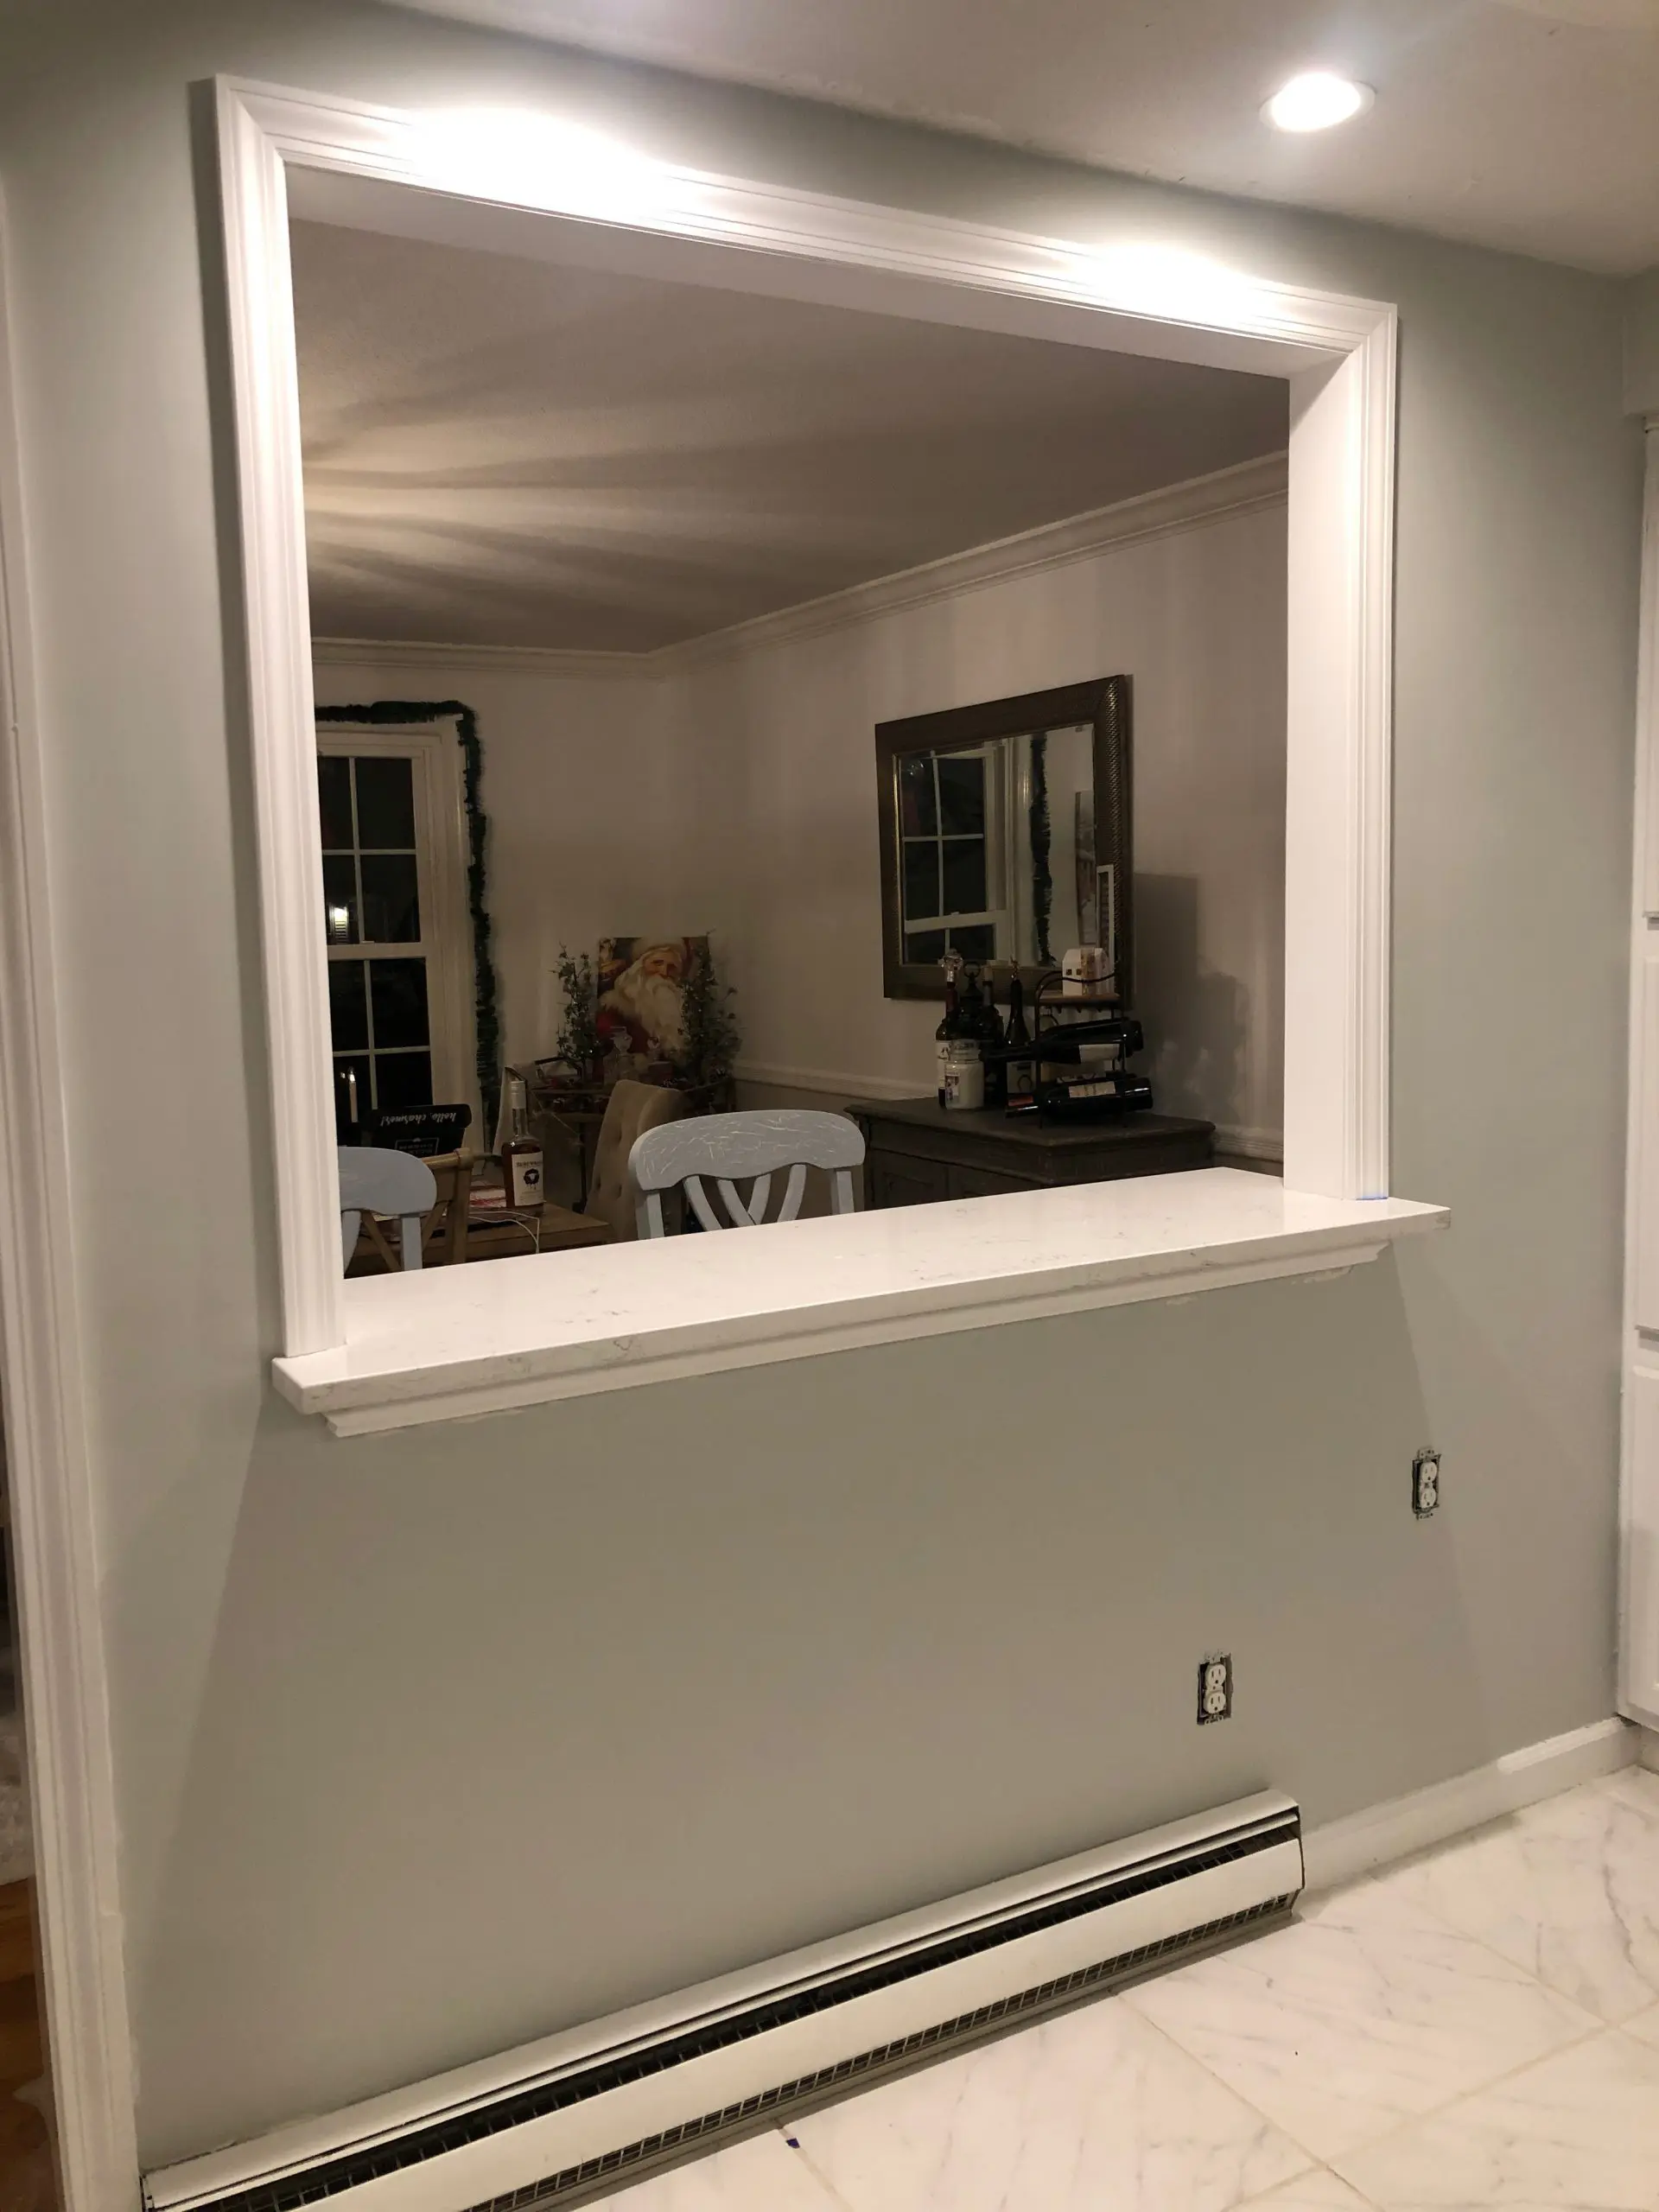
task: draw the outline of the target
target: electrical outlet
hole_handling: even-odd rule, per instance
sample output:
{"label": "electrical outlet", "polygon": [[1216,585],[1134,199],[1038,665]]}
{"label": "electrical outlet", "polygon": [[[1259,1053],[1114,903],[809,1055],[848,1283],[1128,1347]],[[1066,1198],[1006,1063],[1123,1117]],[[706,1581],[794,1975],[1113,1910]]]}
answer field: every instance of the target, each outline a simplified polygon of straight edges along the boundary
{"label": "electrical outlet", "polygon": [[1419,1519],[1431,1516],[1438,1510],[1440,1501],[1440,1455],[1434,1449],[1423,1449],[1414,1456],[1412,1471],[1412,1510]]}
{"label": "electrical outlet", "polygon": [[1231,1717],[1233,1704],[1233,1666],[1230,1654],[1208,1655],[1199,1664],[1198,1687],[1198,1725],[1208,1725]]}

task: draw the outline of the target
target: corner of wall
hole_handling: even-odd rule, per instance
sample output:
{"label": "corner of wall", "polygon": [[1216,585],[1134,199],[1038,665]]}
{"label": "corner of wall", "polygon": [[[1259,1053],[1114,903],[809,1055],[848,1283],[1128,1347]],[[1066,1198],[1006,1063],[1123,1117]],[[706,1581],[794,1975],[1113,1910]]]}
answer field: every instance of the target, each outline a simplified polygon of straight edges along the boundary
{"label": "corner of wall", "polygon": [[1624,352],[1624,404],[1626,414],[1659,414],[1659,266],[1631,280],[1626,289]]}

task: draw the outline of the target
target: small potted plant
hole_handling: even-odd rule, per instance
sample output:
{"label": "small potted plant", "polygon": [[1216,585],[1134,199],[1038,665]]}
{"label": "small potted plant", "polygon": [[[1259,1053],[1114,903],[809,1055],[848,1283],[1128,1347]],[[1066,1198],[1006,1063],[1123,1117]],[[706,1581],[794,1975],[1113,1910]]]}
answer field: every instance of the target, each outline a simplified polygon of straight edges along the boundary
{"label": "small potted plant", "polygon": [[555,1058],[570,1069],[574,1082],[584,1085],[595,1084],[605,1046],[597,1024],[598,988],[593,957],[586,952],[574,956],[562,944],[556,970],[563,995],[563,1017],[556,1044]]}
{"label": "small potted plant", "polygon": [[696,944],[681,984],[681,1046],[677,1064],[682,1082],[688,1086],[722,1092],[729,1090],[741,1043],[741,1028],[728,1002],[736,995],[732,987],[720,983],[707,942]]}

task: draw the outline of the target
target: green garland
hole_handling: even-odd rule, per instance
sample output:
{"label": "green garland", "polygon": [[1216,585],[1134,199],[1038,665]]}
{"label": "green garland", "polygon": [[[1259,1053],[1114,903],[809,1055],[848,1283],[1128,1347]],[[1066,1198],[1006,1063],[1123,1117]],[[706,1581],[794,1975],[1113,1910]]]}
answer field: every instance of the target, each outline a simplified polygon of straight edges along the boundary
{"label": "green garland", "polygon": [[317,707],[315,718],[319,724],[404,726],[454,718],[463,757],[464,801],[468,836],[468,901],[473,929],[475,998],[476,1066],[483,1117],[480,1141],[491,1143],[499,1113],[500,1092],[499,1029],[491,924],[486,900],[486,840],[488,823],[481,804],[482,758],[475,712],[460,701],[411,702],[380,700],[366,705]]}
{"label": "green garland", "polygon": [[1046,734],[1038,734],[1031,741],[1031,796],[1028,811],[1028,826],[1033,878],[1033,921],[1038,965],[1047,969],[1054,960],[1050,940],[1053,881],[1051,866],[1052,832],[1046,774]]}

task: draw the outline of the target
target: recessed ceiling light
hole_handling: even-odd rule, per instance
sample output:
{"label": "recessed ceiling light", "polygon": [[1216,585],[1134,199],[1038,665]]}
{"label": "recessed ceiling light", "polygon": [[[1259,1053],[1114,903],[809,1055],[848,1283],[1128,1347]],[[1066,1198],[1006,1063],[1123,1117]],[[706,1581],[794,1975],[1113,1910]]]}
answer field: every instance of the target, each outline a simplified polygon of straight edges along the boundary
{"label": "recessed ceiling light", "polygon": [[1262,111],[1264,119],[1283,131],[1301,133],[1317,131],[1338,125],[1370,107],[1375,97],[1372,88],[1328,72],[1316,71],[1295,75],[1266,103]]}

